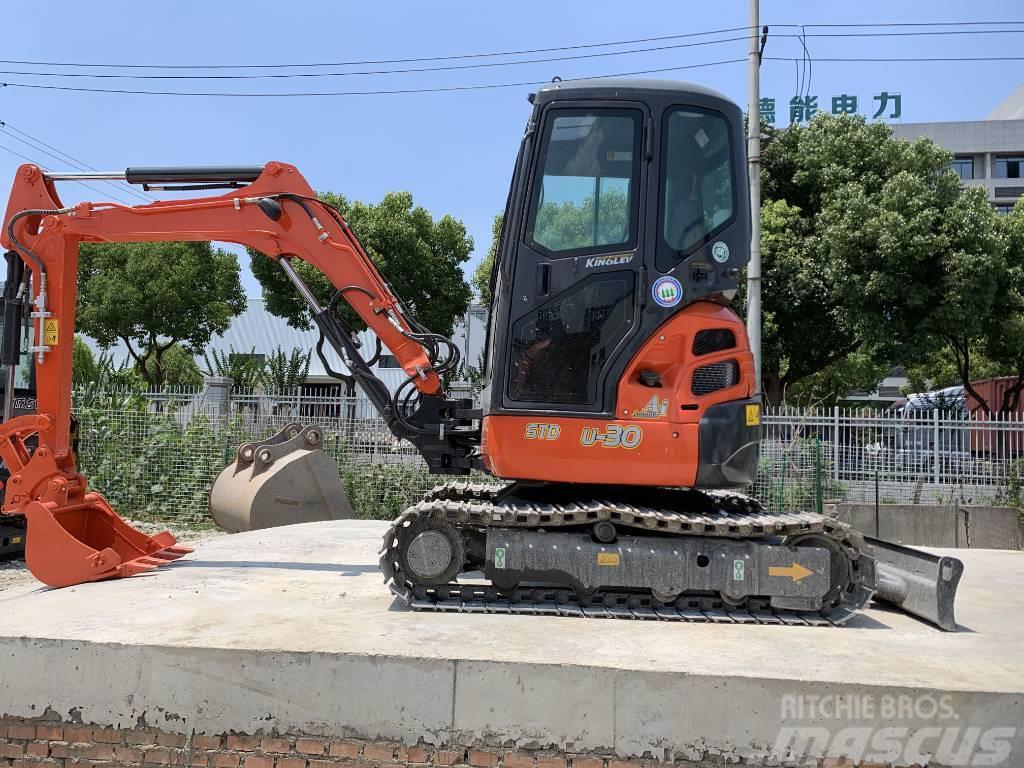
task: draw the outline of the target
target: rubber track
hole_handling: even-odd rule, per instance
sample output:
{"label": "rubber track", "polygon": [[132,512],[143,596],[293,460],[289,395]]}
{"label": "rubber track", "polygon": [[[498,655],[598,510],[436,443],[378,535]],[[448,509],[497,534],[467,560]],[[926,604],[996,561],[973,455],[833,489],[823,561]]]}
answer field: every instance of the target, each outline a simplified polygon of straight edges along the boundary
{"label": "rubber track", "polygon": [[[872,559],[866,554],[863,536],[842,522],[814,513],[773,513],[764,511],[755,500],[740,494],[719,491],[700,494],[711,512],[636,506],[612,500],[588,499],[566,504],[509,503],[492,501],[504,484],[457,481],[435,487],[419,503],[406,510],[388,529],[381,552],[380,567],[391,592],[410,608],[427,611],[561,615],[697,622],[830,626],[842,625],[869,601],[874,592]],[[569,588],[520,588],[500,591],[493,586],[452,583],[435,587],[413,586],[398,569],[397,530],[426,518],[439,518],[460,527],[549,528],[586,525],[605,520],[635,530],[682,535],[739,538],[817,534],[837,542],[851,563],[852,588],[841,605],[827,613],[772,610],[767,598],[750,598],[742,608],[730,607],[716,597],[683,595],[671,604],[660,601],[649,594],[603,588],[583,598]]]}

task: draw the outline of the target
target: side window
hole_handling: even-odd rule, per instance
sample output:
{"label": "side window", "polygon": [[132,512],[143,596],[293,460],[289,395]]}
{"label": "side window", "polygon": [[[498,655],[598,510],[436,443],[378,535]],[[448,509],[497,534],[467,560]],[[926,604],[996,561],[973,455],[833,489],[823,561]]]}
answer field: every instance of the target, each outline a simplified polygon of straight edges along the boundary
{"label": "side window", "polygon": [[516,401],[537,403],[591,405],[597,402],[601,373],[609,357],[630,329],[634,311],[634,272],[622,271],[593,275],[529,313],[513,325],[508,391],[509,398]]}
{"label": "side window", "polygon": [[706,242],[732,218],[735,210],[734,170],[728,122],[720,114],[691,107],[671,109],[666,119],[663,158],[661,201],[661,233],[664,243],[681,257]]}
{"label": "side window", "polygon": [[559,255],[628,246],[636,239],[637,197],[640,155],[641,114],[633,110],[594,109],[590,110],[559,110],[546,120],[541,149],[538,175],[535,181],[528,223],[528,241],[540,250]]}

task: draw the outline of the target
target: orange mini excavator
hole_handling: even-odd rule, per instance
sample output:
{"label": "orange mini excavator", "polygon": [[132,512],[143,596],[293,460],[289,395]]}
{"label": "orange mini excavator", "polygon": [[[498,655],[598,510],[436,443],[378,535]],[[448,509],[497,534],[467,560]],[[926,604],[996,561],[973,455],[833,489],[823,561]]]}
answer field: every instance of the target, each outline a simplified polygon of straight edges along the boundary
{"label": "orange mini excavator", "polygon": [[[597,80],[553,83],[535,93],[506,205],[500,252],[495,267],[482,408],[445,396],[440,376],[459,362],[454,343],[423,328],[382,277],[341,215],[320,200],[296,168],[276,161],[257,167],[132,168],[117,174],[60,174],[27,164],[19,168],[6,214],[2,241],[25,266],[14,300],[29,301],[39,409],[0,424],[0,454],[10,473],[2,512],[26,517],[28,567],[45,584],[60,586],[146,571],[188,553],[167,533],[147,537],[125,523],[77,471],[72,447],[71,378],[78,246],[80,242],[210,240],[248,245],[278,263],[308,305],[322,339],[338,353],[394,434],[417,446],[431,472],[451,475],[488,474],[504,482],[455,481],[439,486],[398,518],[385,536],[379,565],[393,594],[415,609],[560,614],[756,623],[841,624],[877,592],[950,629],[959,562],[869,541],[839,520],[811,512],[771,512],[738,491],[754,482],[762,416],[744,323],[728,306],[749,255],[749,217],[742,112],[734,103],[699,86],[659,81]],[[159,190],[227,190],[216,196],[131,206],[104,202],[63,206],[54,185],[62,179],[115,178]],[[338,310],[342,301],[352,307],[396,358],[408,379],[393,393],[377,378]],[[296,258],[316,266],[337,289],[328,305],[322,307],[291,265]],[[241,449],[240,463],[272,462],[283,437]],[[218,505],[246,504],[247,494],[213,489]]]}

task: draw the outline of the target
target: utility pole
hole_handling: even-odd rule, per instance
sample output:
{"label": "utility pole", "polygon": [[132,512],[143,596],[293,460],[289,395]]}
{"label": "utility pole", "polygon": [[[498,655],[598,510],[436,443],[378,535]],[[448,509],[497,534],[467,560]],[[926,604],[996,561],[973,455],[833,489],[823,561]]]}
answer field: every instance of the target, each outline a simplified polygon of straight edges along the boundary
{"label": "utility pole", "polygon": [[759,0],[750,0],[749,43],[749,91],[747,159],[748,165],[751,223],[750,260],[747,269],[747,331],[754,359],[755,377],[755,390],[758,395],[762,392],[761,295],[761,271],[760,174],[760,119],[759,74],[762,46],[767,30],[759,37]]}

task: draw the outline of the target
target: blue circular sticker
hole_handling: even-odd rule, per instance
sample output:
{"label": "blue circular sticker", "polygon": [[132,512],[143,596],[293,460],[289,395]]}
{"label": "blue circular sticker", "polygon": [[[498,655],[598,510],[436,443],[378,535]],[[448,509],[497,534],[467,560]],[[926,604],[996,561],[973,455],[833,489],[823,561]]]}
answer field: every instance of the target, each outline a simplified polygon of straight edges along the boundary
{"label": "blue circular sticker", "polygon": [[677,305],[681,300],[683,296],[683,290],[679,281],[673,277],[669,276],[661,276],[653,283],[652,290],[652,296],[654,300],[659,306],[668,308]]}

